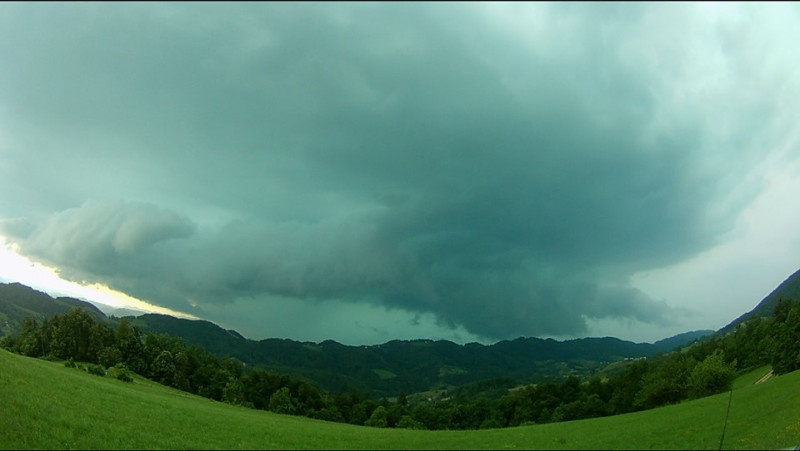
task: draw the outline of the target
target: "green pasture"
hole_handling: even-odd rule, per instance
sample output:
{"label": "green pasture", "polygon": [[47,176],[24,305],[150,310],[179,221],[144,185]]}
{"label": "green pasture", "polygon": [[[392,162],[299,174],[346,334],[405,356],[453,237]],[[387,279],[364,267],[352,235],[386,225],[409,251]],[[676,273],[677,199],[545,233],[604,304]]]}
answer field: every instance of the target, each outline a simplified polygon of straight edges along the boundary
{"label": "green pasture", "polygon": [[782,449],[800,445],[800,371],[772,378],[761,384],[752,383],[769,370],[762,368],[739,378],[733,392],[638,413],[595,419],[503,429],[471,431],[428,431],[370,428],[275,414],[220,403],[169,388],[138,377],[131,383],[94,375],[58,363],[24,357],[0,349],[0,448],[5,449],[719,449],[724,428],[723,449]]}

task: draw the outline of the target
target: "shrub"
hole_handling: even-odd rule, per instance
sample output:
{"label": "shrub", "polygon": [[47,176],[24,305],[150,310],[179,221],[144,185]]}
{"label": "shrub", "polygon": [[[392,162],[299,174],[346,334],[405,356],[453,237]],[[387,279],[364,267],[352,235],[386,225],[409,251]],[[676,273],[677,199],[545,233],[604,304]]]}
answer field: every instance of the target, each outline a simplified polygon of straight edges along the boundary
{"label": "shrub", "polygon": [[736,376],[735,365],[735,361],[729,365],[725,363],[724,353],[721,349],[716,349],[692,370],[689,380],[689,396],[692,398],[698,398],[715,394],[730,390],[732,383]]}
{"label": "shrub", "polygon": [[108,374],[113,377],[124,382],[133,382],[133,378],[130,371],[124,363],[119,363],[108,369]]}
{"label": "shrub", "polygon": [[282,387],[270,396],[269,405],[269,410],[276,413],[285,414],[294,414],[296,411],[296,402],[293,398],[288,387]]}
{"label": "shrub", "polygon": [[385,428],[388,425],[386,408],[380,404],[373,412],[369,419],[365,422],[365,426],[381,428]]}
{"label": "shrub", "polygon": [[420,422],[416,420],[410,415],[402,415],[396,426],[398,428],[404,428],[409,429],[420,430],[425,429],[424,425]]}
{"label": "shrub", "polygon": [[88,364],[86,367],[86,371],[90,374],[101,376],[105,376],[106,375],[106,371],[104,367],[100,365],[92,364]]}
{"label": "shrub", "polygon": [[121,352],[118,348],[114,346],[105,347],[98,351],[97,356],[98,362],[106,368],[112,367],[118,363],[122,361],[122,356]]}

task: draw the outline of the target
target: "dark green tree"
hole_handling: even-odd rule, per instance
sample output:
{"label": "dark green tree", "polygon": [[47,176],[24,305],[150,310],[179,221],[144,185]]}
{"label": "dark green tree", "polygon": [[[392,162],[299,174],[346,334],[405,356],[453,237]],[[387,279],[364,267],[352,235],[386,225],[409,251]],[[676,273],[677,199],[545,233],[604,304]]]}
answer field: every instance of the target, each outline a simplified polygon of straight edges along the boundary
{"label": "dark green tree", "polygon": [[150,373],[153,380],[168,386],[174,386],[176,381],[178,380],[177,368],[175,364],[175,359],[172,353],[168,350],[162,350],[150,365]]}
{"label": "dark green tree", "polygon": [[800,368],[800,304],[781,299],[776,307],[773,317],[772,325],[774,340],[774,344],[771,361],[773,371],[778,375],[794,371]]}
{"label": "dark green tree", "polygon": [[98,363],[102,365],[106,368],[112,367],[122,362],[122,354],[120,350],[115,346],[108,346],[99,350],[97,355]]}
{"label": "dark green tree", "polygon": [[724,353],[721,349],[716,349],[713,353],[695,366],[690,375],[688,383],[688,396],[691,398],[698,398],[724,392],[730,389],[733,381],[736,376],[735,363],[731,364],[725,362]]}
{"label": "dark green tree", "polygon": [[408,404],[407,395],[403,392],[401,391],[398,396],[396,403],[401,406],[408,406]]}
{"label": "dark green tree", "polygon": [[664,405],[677,403],[687,397],[688,382],[692,371],[697,364],[693,357],[680,352],[673,352],[660,359],[644,376],[641,389],[636,395],[634,403],[643,408],[648,409]]}
{"label": "dark green tree", "polygon": [[120,352],[122,357],[122,361],[130,371],[143,375],[147,374],[147,363],[144,345],[139,330],[134,326],[130,322],[127,318],[121,318],[117,324],[115,331],[115,343]]}
{"label": "dark green tree", "polygon": [[32,357],[41,357],[45,355],[45,345],[40,327],[35,318],[31,317],[27,317],[23,320],[22,329],[13,346],[12,349],[20,354]]}
{"label": "dark green tree", "polygon": [[233,377],[231,378],[223,389],[222,398],[224,402],[236,405],[248,405],[252,407],[254,406],[252,402],[246,401],[244,385],[241,379]]}
{"label": "dark green tree", "polygon": [[276,413],[285,414],[294,414],[296,410],[296,406],[288,387],[282,387],[271,395],[269,402],[269,410]]}
{"label": "dark green tree", "polygon": [[220,401],[223,399],[223,391],[233,376],[219,365],[219,361],[217,359],[208,361],[192,374],[193,384],[197,389],[197,393],[201,396]]}
{"label": "dark green tree", "polygon": [[609,382],[610,387],[612,387],[612,394],[609,403],[612,414],[629,413],[641,409],[641,407],[635,404],[636,395],[641,389],[644,377],[650,370],[650,362],[647,360],[640,360],[629,363],[620,374],[615,376]]}
{"label": "dark green tree", "polygon": [[375,408],[370,417],[365,423],[365,426],[381,428],[386,428],[388,425],[388,419],[387,409],[382,405],[380,405]]}
{"label": "dark green tree", "polygon": [[62,315],[56,315],[52,318],[50,344],[51,354],[55,357],[61,359],[72,358],[77,361],[95,363],[97,358],[96,348],[90,345],[91,333],[95,321],[84,309],[74,308]]}
{"label": "dark green tree", "polygon": [[420,422],[416,420],[410,415],[403,415],[398,422],[396,426],[397,428],[414,429],[416,430],[425,429],[424,425]]}

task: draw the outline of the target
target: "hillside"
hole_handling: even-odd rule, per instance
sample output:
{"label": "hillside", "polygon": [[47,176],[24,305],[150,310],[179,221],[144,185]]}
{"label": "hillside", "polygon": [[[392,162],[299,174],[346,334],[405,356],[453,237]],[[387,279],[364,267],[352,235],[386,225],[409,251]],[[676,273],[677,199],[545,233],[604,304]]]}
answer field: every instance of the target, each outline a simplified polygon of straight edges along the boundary
{"label": "hillside", "polygon": [[[617,361],[654,355],[691,342],[708,331],[690,332],[653,343],[635,343],[611,337],[578,339],[562,341],[536,338],[519,338],[488,345],[473,343],[462,345],[443,340],[395,340],[373,346],[347,346],[331,340],[315,343],[281,339],[249,340],[233,330],[226,330],[209,321],[184,319],[159,314],[126,317],[144,333],[156,332],[178,337],[221,357],[234,357],[251,366],[259,366],[306,379],[323,389],[334,392],[356,391],[375,397],[393,397],[402,392],[407,394],[461,385],[494,378],[513,378],[524,384],[573,375],[589,374]],[[48,295],[20,284],[0,284],[0,317],[5,328],[0,336],[18,330],[25,316],[33,316],[39,319],[77,307],[84,308],[97,318],[113,322],[92,304],[69,298],[52,298]]]}
{"label": "hillside", "polygon": [[771,315],[775,307],[780,299],[791,300],[800,300],[800,269],[786,279],[763,299],[750,311],[743,314],[730,323],[719,330],[719,332],[724,333],[733,329],[736,325],[741,323],[754,316],[760,316],[765,317]]}
{"label": "hillside", "polygon": [[578,339],[562,341],[552,339],[522,338],[501,341],[492,345],[473,343],[461,345],[445,340],[394,340],[380,345],[362,346],[347,346],[332,340],[315,343],[282,339],[248,340],[234,331],[226,330],[210,322],[182,319],[160,314],[145,314],[130,320],[144,332],[161,332],[182,338],[220,356],[232,356],[250,365],[257,365],[309,379],[324,389],[337,392],[368,390],[372,396],[395,396],[400,392],[413,393],[441,387],[454,386],[492,378],[507,377],[529,382],[564,377],[571,374],[588,374],[616,361],[654,355],[688,343],[712,331],[690,332],[654,343],[635,343],[611,337]]}
{"label": "hillside", "polygon": [[19,283],[0,283],[0,336],[8,335],[19,329],[24,319],[30,316],[39,320],[57,314],[63,314],[75,307],[84,309],[92,315],[95,319],[106,318],[102,311],[91,303],[68,297],[60,297],[54,298],[47,294]]}
{"label": "hillside", "polygon": [[668,352],[680,347],[682,347],[693,342],[712,335],[716,332],[712,330],[698,330],[683,333],[654,342],[653,345],[661,352]]}
{"label": "hillside", "polygon": [[125,383],[109,377],[98,377],[58,363],[19,356],[0,349],[0,385],[0,404],[5,415],[0,415],[0,448],[6,449],[790,449],[800,442],[800,429],[796,426],[800,413],[800,372],[774,377],[762,384],[753,384],[766,369],[742,376],[735,384],[733,392],[636,413],[594,419],[499,429],[460,431],[433,431],[402,429],[383,429],[328,422],[259,411],[207,400],[139,378],[132,383]]}

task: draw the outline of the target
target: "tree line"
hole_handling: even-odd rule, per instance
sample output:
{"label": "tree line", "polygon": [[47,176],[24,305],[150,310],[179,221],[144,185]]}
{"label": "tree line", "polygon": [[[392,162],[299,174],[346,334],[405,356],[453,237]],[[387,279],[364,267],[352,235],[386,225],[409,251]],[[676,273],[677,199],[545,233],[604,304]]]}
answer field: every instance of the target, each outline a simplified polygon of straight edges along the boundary
{"label": "tree line", "polygon": [[285,414],[298,415],[330,421],[377,427],[428,429],[470,429],[510,427],[527,424],[555,422],[628,413],[729,391],[734,378],[742,372],[770,363],[776,375],[800,369],[800,302],[780,300],[771,317],[754,317],[738,325],[735,330],[723,336],[712,336],[671,352],[628,362],[614,373],[584,377],[572,376],[511,389],[515,382],[506,378],[485,381],[458,388],[435,400],[410,403],[405,393],[399,393],[396,399],[374,399],[360,392],[333,393],[322,390],[306,380],[259,367],[249,367],[233,357],[218,357],[195,345],[189,346],[181,339],[161,333],[142,334],[126,317],[109,323],[96,320],[85,311],[77,308],[39,321],[31,317],[25,319],[19,333],[2,338],[0,346],[26,356],[65,361],[71,367],[82,361],[88,371],[98,374],[110,373],[123,380],[129,380],[132,372],[162,384],[222,402]]}

